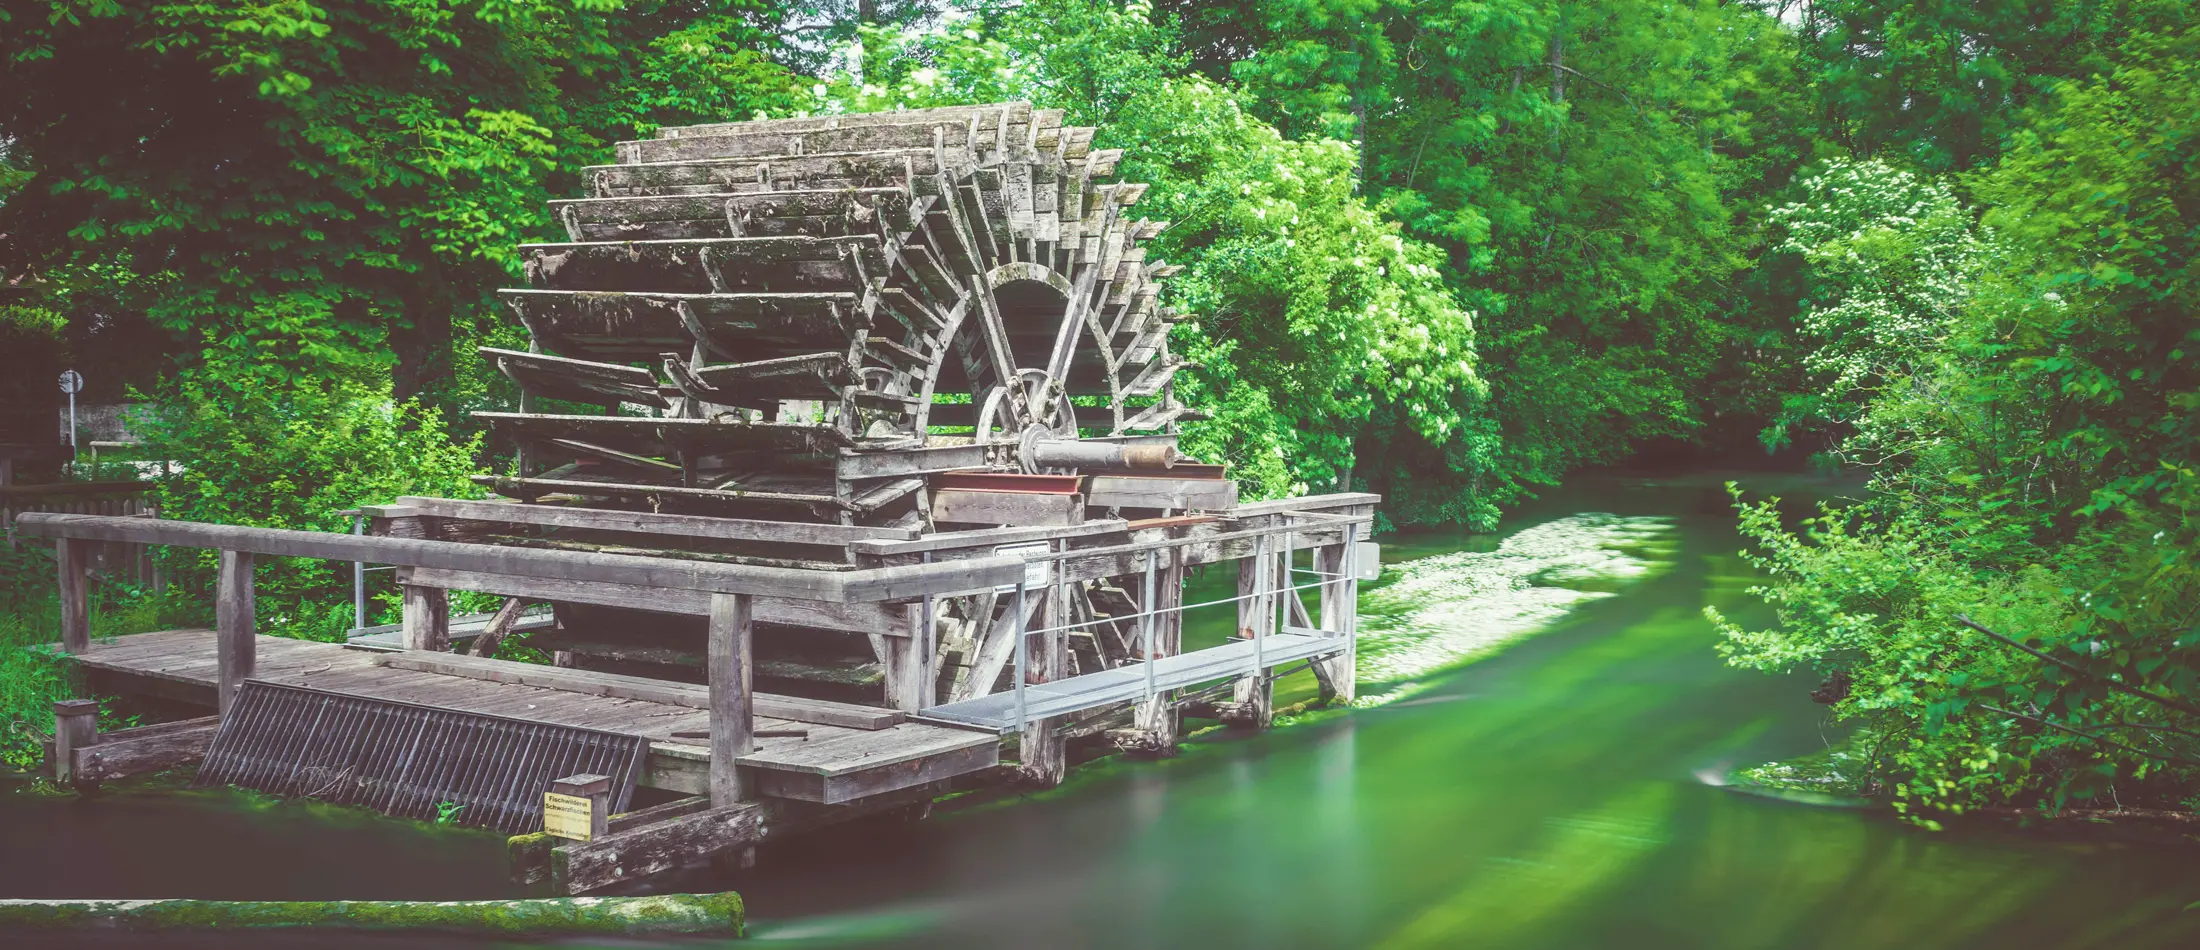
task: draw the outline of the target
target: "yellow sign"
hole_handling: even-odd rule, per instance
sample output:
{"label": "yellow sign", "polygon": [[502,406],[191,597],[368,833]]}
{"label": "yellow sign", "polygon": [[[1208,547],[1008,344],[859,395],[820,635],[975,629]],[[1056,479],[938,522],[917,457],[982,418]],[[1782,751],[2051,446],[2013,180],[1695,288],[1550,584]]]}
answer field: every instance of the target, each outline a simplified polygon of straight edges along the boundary
{"label": "yellow sign", "polygon": [[589,798],[546,792],[544,798],[544,831],[551,835],[581,841],[592,840],[592,806]]}

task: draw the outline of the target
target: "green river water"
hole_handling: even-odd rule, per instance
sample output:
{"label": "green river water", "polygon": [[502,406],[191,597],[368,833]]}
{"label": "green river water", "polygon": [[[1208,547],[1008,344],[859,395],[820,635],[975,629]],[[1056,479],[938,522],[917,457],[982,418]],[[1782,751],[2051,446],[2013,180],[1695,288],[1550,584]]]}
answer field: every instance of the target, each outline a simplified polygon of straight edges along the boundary
{"label": "green river water", "polygon": [[[1924,833],[1867,810],[1796,803],[1739,792],[1725,783],[1731,770],[1819,749],[1837,731],[1806,695],[1811,682],[1724,669],[1701,610],[1707,603],[1746,621],[1762,617],[1718,475],[1583,477],[1513,518],[1500,536],[1412,535],[1385,540],[1386,581],[1363,598],[1363,706],[1255,735],[1204,737],[1173,761],[1088,764],[1056,791],[944,807],[927,821],[863,823],[766,847],[756,869],[684,886],[740,889],[750,902],[754,941],[783,946],[1098,947],[1949,948],[1953,947],[2200,947],[2200,851],[2047,837],[1996,827]],[[500,896],[501,841],[295,805],[253,805],[231,795],[139,792],[81,801],[12,794],[0,799],[0,897],[449,898]],[[1745,486],[1801,498],[1834,490],[1838,483],[1789,475],[1742,474]],[[317,945],[422,946],[420,938],[316,938]],[[165,945],[297,944],[300,937],[160,941]],[[1218,572],[1196,582],[1192,600],[1216,596],[1229,581]],[[1206,617],[1188,636],[1218,638],[1227,621]]]}

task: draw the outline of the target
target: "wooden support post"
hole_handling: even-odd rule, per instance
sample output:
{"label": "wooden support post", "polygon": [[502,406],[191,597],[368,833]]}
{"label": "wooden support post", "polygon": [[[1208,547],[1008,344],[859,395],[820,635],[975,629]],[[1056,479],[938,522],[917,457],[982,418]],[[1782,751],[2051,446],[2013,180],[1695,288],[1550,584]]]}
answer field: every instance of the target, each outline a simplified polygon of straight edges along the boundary
{"label": "wooden support post", "polygon": [[53,764],[56,784],[65,787],[78,784],[79,778],[74,772],[75,751],[97,744],[97,702],[90,700],[63,700],[54,703],[55,724]]}
{"label": "wooden support post", "polygon": [[[1318,590],[1318,629],[1349,640],[1348,613],[1354,608],[1347,595],[1347,579],[1343,575],[1347,552],[1353,541],[1353,533],[1348,528],[1342,543],[1320,547],[1314,551],[1314,570],[1323,575]],[[1312,661],[1311,667],[1317,679],[1323,703],[1351,702],[1356,694],[1352,652],[1348,648],[1345,653]]]}
{"label": "wooden support post", "polygon": [[89,592],[89,552],[95,542],[63,537],[56,539],[56,557],[59,574],[59,592],[61,611],[61,648],[66,653],[80,655],[88,651],[90,643]]}
{"label": "wooden support post", "polygon": [[[1067,624],[1070,613],[1065,581],[1058,562],[1049,565],[1053,575],[1041,614],[1044,633],[1033,635],[1028,662],[1027,683],[1045,683],[1061,678],[1067,669]],[[1033,719],[1019,738],[1018,773],[1020,782],[1042,788],[1058,786],[1067,775],[1067,737],[1061,734],[1062,717]]]}
{"label": "wooden support post", "polygon": [[[1278,544],[1271,534],[1255,554],[1238,561],[1238,595],[1247,599],[1238,601],[1239,637],[1267,636],[1275,632],[1278,593],[1276,583],[1277,561],[1269,552]],[[1266,729],[1272,718],[1272,692],[1269,675],[1263,670],[1235,678],[1232,684],[1233,702],[1250,711],[1240,722]]]}
{"label": "wooden support post", "polygon": [[[1158,554],[1165,559],[1156,579],[1153,603],[1146,608],[1168,611],[1155,617],[1153,653],[1154,658],[1173,656],[1181,652],[1183,617],[1181,610],[1185,577],[1185,561],[1182,548],[1172,548]],[[1146,742],[1161,750],[1173,751],[1181,736],[1180,716],[1175,704],[1176,691],[1165,691],[1151,707],[1142,704],[1135,712],[1134,722]]]}
{"label": "wooden support post", "polygon": [[409,650],[441,652],[449,648],[449,612],[447,592],[443,589],[404,584],[402,589],[402,632],[404,647]]}
{"label": "wooden support post", "polygon": [[753,596],[742,594],[713,594],[708,632],[707,671],[710,700],[710,795],[713,808],[725,808],[747,797],[737,759],[753,752],[753,675],[752,670]]}
{"label": "wooden support post", "polygon": [[877,638],[882,650],[887,704],[890,708],[907,711],[915,711],[931,705],[931,686],[934,680],[932,637],[926,623],[928,611],[921,603],[906,606],[907,636],[886,636]]}
{"label": "wooden support post", "polygon": [[216,585],[216,641],[219,672],[217,694],[218,712],[226,715],[242,682],[255,674],[255,594],[253,578],[254,554],[224,549],[219,555],[219,569]]}
{"label": "wooden support post", "polygon": [[586,800],[588,804],[588,821],[585,838],[578,838],[576,834],[559,832],[580,832],[580,828],[563,828],[552,833],[565,837],[588,841],[600,839],[608,833],[611,780],[608,776],[591,773],[580,773],[553,780],[547,790],[551,794]]}
{"label": "wooden support post", "polygon": [[474,641],[472,654],[481,657],[492,657],[505,637],[515,628],[520,618],[525,602],[519,597],[508,597]]}

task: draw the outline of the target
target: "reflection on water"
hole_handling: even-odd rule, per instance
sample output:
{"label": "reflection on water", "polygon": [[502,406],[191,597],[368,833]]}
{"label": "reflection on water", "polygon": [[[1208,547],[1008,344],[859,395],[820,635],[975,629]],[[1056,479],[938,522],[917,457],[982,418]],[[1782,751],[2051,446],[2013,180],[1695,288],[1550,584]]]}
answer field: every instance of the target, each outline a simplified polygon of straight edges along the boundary
{"label": "reflection on water", "polygon": [[[1261,734],[1201,742],[1170,762],[1104,762],[1076,771],[1068,788],[1009,802],[944,810],[925,822],[853,825],[765,847],[757,869],[696,886],[735,886],[750,900],[757,942],[780,946],[1037,947],[1972,948],[2200,946],[2200,915],[2180,909],[2200,895],[2200,864],[2189,850],[2048,842],[2001,831],[1916,832],[1859,809],[1823,808],[1735,793],[1716,785],[1730,769],[1822,748],[1825,726],[1804,682],[1724,669],[1700,608],[1760,619],[1718,478],[1678,480],[1583,479],[1528,514],[1503,539],[1416,535],[1385,542],[1393,573],[1370,597],[1364,663],[1420,687],[1412,698]],[[154,849],[115,857],[157,864],[195,861],[202,876],[242,875],[255,853],[177,855]],[[292,868],[294,892],[341,886],[345,876],[324,858]],[[441,839],[389,845],[440,862]],[[369,873],[406,880],[382,855]],[[1465,656],[1481,658],[1452,672],[1428,672]]]}

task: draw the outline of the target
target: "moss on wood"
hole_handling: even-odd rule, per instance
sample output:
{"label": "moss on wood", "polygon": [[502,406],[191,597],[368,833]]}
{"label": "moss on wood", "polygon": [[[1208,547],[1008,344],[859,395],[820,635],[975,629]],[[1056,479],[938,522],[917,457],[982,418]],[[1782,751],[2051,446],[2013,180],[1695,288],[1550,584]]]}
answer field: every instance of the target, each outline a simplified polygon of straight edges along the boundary
{"label": "moss on wood", "polygon": [[741,935],[745,911],[739,894],[726,892],[635,897],[577,897],[546,899],[436,902],[374,901],[0,900],[0,931],[53,930],[98,930],[150,931],[303,928],[386,931],[399,930],[434,930],[489,934],[548,934],[699,933]]}

